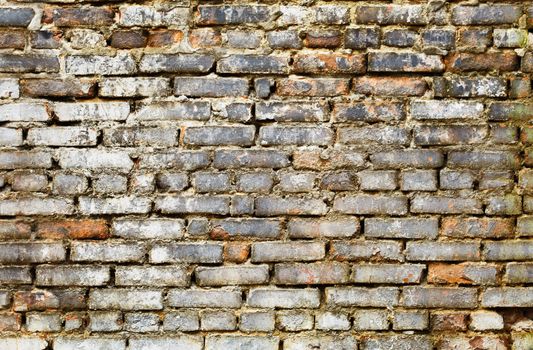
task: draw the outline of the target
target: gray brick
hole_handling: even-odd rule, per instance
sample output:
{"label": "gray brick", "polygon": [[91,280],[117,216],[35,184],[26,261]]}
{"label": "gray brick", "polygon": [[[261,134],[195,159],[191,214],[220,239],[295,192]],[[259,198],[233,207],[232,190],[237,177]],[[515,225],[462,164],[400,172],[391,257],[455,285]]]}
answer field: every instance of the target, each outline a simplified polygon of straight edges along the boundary
{"label": "gray brick", "polygon": [[212,289],[188,289],[186,290],[174,289],[169,291],[167,297],[169,306],[175,307],[194,308],[240,308],[242,303],[242,294],[240,290]]}
{"label": "gray brick", "polygon": [[115,269],[115,285],[120,286],[138,286],[142,285],[149,286],[164,286],[185,287],[189,285],[190,281],[190,277],[186,268],[181,266],[117,266]]}
{"label": "gray brick", "polygon": [[403,305],[407,307],[438,308],[475,308],[478,304],[477,289],[472,288],[450,287],[422,287],[415,286],[411,287],[403,287]]}
{"label": "gray brick", "polygon": [[291,101],[287,102],[283,101],[269,101],[267,102],[257,102],[255,107],[256,109],[256,120],[272,120],[280,122],[290,121],[301,122],[305,122],[326,121],[328,118],[329,107],[323,102]]}
{"label": "gray brick", "polygon": [[415,261],[476,261],[480,259],[480,245],[476,242],[462,242],[459,241],[455,242],[407,242],[405,253],[408,260]]}
{"label": "gray brick", "polygon": [[230,349],[238,349],[261,350],[279,350],[279,337],[275,336],[264,337],[256,336],[221,335],[219,336],[211,335],[206,337],[205,344],[205,350]]}
{"label": "gray brick", "polygon": [[333,258],[341,261],[364,260],[375,259],[379,261],[386,260],[399,261],[403,261],[402,247],[399,242],[389,241],[359,241],[351,242],[335,241],[331,243],[330,252]]}
{"label": "gray brick", "polygon": [[115,242],[109,241],[104,243],[94,242],[73,242],[71,245],[70,257],[72,261],[81,262],[93,261],[106,262],[130,262],[142,260],[146,251],[144,245],[136,243]]}
{"label": "gray brick", "polygon": [[389,307],[398,305],[399,301],[399,289],[392,287],[364,288],[362,287],[329,287],[325,289],[326,301],[326,305],[334,307],[349,307],[353,306],[364,307]]}
{"label": "gray brick", "polygon": [[150,262],[155,263],[177,262],[182,263],[222,263],[222,245],[217,243],[162,243],[153,245],[149,253]]}
{"label": "gray brick", "polygon": [[114,220],[112,225],[113,235],[121,238],[138,240],[149,239],[179,239],[183,237],[184,233],[184,220],[180,219],[162,219],[155,218],[151,219],[120,219]]}
{"label": "gray brick", "polygon": [[155,210],[161,211],[163,213],[173,213],[177,214],[179,213],[186,214],[184,213],[211,214],[216,214],[223,215],[228,213],[229,211],[230,198],[226,196],[205,196],[201,197],[185,196],[167,196],[165,197],[158,197],[155,201]]}
{"label": "gray brick", "polygon": [[139,69],[141,72],[152,73],[160,72],[183,73],[206,73],[211,69],[214,63],[214,57],[207,55],[185,54],[178,55],[170,54],[144,54],[139,64]]}
{"label": "gray brick", "polygon": [[404,265],[388,264],[370,265],[364,264],[366,265],[353,265],[352,270],[351,281],[357,283],[369,283],[392,284],[420,283],[425,266],[422,264],[402,264]]}
{"label": "gray brick", "polygon": [[28,243],[4,243],[0,244],[0,261],[4,264],[39,263],[44,263],[64,261],[66,257],[66,251],[62,243]]}
{"label": "gray brick", "polygon": [[301,335],[297,336],[293,336],[284,340],[284,350],[297,350],[312,349],[313,347],[317,347],[322,350],[340,350],[357,349],[357,340],[354,336],[346,335],[338,335],[332,336],[328,335],[312,336],[304,336]]}
{"label": "gray brick", "polygon": [[109,267],[101,266],[87,266],[79,265],[57,266],[49,266],[43,265],[36,268],[36,278],[35,282],[37,285],[50,286],[98,286],[107,284],[110,279],[110,271]]}
{"label": "gray brick", "polygon": [[243,146],[252,145],[254,141],[255,130],[254,126],[206,126],[202,127],[186,127],[183,142],[190,145],[239,145]]}
{"label": "gray brick", "polygon": [[289,58],[287,57],[276,56],[248,55],[231,55],[217,61],[217,72],[220,73],[247,74],[287,74],[289,71]]}
{"label": "gray brick", "polygon": [[393,348],[396,350],[409,350],[413,349],[424,350],[431,350],[433,346],[431,338],[426,335],[379,335],[381,336],[366,339],[362,341],[361,348],[363,350],[384,350]]}
{"label": "gray brick", "polygon": [[105,338],[97,337],[84,338],[69,336],[63,336],[55,339],[54,342],[54,350],[69,350],[74,348],[82,350],[88,349],[97,350],[104,350],[108,349],[119,350],[126,350],[126,340],[122,339]]}
{"label": "gray brick", "polygon": [[214,238],[218,238],[218,237],[226,239],[236,237],[234,238],[244,237],[248,239],[268,239],[279,238],[281,231],[281,221],[274,219],[242,218],[235,219],[229,218],[224,219],[214,219],[210,221],[214,229],[210,235]]}
{"label": "gray brick", "polygon": [[488,308],[503,307],[507,308],[530,307],[533,305],[533,288],[527,287],[503,287],[501,288],[487,288],[481,295],[481,306]]}
{"label": "gray brick", "polygon": [[252,150],[222,150],[216,151],[213,162],[213,166],[220,169],[235,168],[275,168],[273,169],[287,167],[290,163],[288,154],[282,151],[261,149],[262,150],[256,149]]}
{"label": "gray brick", "polygon": [[341,284],[348,282],[349,266],[346,264],[334,262],[319,262],[315,263],[309,263],[303,264],[299,263],[293,264],[276,264],[274,272],[274,280],[276,284],[283,285],[292,285]]}
{"label": "gray brick", "polygon": [[259,141],[261,145],[271,146],[274,145],[327,145],[332,143],[334,135],[331,129],[322,127],[296,127],[282,126],[284,127],[276,126],[262,126],[259,131]]}
{"label": "gray brick", "polygon": [[240,317],[240,321],[239,330],[246,332],[269,332],[274,331],[275,327],[275,317],[273,312],[267,312],[250,312],[242,313]]}
{"label": "gray brick", "polygon": [[403,215],[407,213],[407,197],[377,195],[375,196],[360,195],[356,196],[337,197],[334,202],[332,210],[346,214],[374,214]]}
{"label": "gray brick", "polygon": [[252,254],[251,256],[252,262],[272,262],[295,261],[311,261],[323,259],[325,255],[325,247],[323,243],[319,242],[260,242],[252,244]]}
{"label": "gray brick", "polygon": [[341,218],[339,219],[318,220],[310,219],[292,219],[288,222],[287,229],[290,238],[317,238],[321,237],[334,238],[350,237],[359,232],[360,226],[358,220],[347,218]]}
{"label": "gray brick", "polygon": [[249,89],[249,83],[247,79],[239,78],[223,78],[219,77],[215,78],[207,77],[176,77],[174,80],[174,94],[178,96],[182,95],[194,97],[236,97],[248,95]]}
{"label": "gray brick", "polygon": [[247,304],[252,307],[265,308],[279,308],[283,309],[302,308],[318,308],[320,304],[320,294],[318,289],[283,289],[261,288],[254,288],[249,291],[247,300]]}
{"label": "gray brick", "polygon": [[249,266],[235,266],[213,267],[197,267],[195,270],[196,283],[200,286],[214,286],[237,285],[247,285],[264,284],[268,283],[269,277],[268,265],[251,265]]}
{"label": "gray brick", "polygon": [[163,299],[162,292],[158,290],[149,290],[145,289],[141,290],[127,289],[120,289],[92,289],[89,295],[89,308],[93,310],[114,310],[159,310],[163,308]]}

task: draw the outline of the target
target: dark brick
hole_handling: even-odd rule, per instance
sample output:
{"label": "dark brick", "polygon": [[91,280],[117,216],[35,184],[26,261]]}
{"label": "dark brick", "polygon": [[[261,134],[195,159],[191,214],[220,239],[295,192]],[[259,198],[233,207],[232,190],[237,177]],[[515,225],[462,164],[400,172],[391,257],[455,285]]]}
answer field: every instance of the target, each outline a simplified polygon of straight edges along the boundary
{"label": "dark brick", "polygon": [[406,29],[393,29],[383,32],[383,44],[388,46],[401,47],[408,47],[413,46],[416,42],[418,38],[418,33],[414,31]]}
{"label": "dark brick", "polygon": [[423,73],[440,72],[444,71],[444,65],[440,56],[434,55],[428,55],[420,53],[407,53],[385,52],[371,52],[368,56],[368,70],[372,72],[402,72]]}
{"label": "dark brick", "polygon": [[59,72],[59,62],[57,56],[52,56],[36,54],[22,54],[18,55],[14,54],[0,54],[0,72],[13,73],[22,73],[55,72]]}
{"label": "dark brick", "polygon": [[348,79],[340,78],[286,78],[279,81],[277,85],[277,93],[282,96],[303,96],[318,97],[322,96],[326,97],[344,95],[348,93],[349,89],[349,83]]}
{"label": "dark brick", "polygon": [[511,24],[517,22],[522,13],[522,12],[519,6],[508,4],[493,4],[489,5],[469,6],[457,6],[452,9],[452,23],[456,25],[480,25],[503,24]]}
{"label": "dark brick", "polygon": [[180,43],[182,40],[184,35],[182,31],[178,30],[171,30],[162,29],[158,30],[154,30],[149,33],[147,41],[147,47],[166,47],[174,45]]}
{"label": "dark brick", "polygon": [[397,5],[365,5],[357,6],[355,10],[355,15],[357,23],[375,23],[383,25],[393,25],[397,24],[416,25],[424,25],[427,21],[424,11],[424,6],[420,5]]}
{"label": "dark brick", "polygon": [[347,28],[345,35],[345,40],[344,44],[345,48],[356,49],[374,48],[378,48],[380,43],[380,32],[379,28],[375,27],[359,27],[357,28]]}
{"label": "dark brick", "polygon": [[259,24],[268,21],[270,17],[270,10],[268,6],[254,5],[256,6],[236,5],[202,5],[198,7],[197,22],[200,25],[213,25],[236,24],[254,23]]}
{"label": "dark brick", "polygon": [[20,81],[21,89],[23,95],[34,97],[91,97],[95,95],[95,80],[80,80],[70,79],[66,80],[52,79],[25,79]]}
{"label": "dark brick", "polygon": [[327,53],[329,54],[315,54],[311,55],[305,54],[298,54],[293,57],[293,65],[292,69],[294,73],[315,74],[360,74],[365,72],[366,68],[365,55],[346,55]]}
{"label": "dark brick", "polygon": [[304,39],[304,46],[312,48],[335,48],[340,46],[342,41],[342,36],[341,32],[336,30],[322,31],[315,31],[317,30],[307,32]]}
{"label": "dark brick", "polygon": [[447,70],[454,72],[487,71],[495,70],[498,71],[511,71],[519,69],[519,57],[513,52],[491,52],[489,53],[478,54],[468,53],[456,53],[451,55],[446,58],[446,64]]}
{"label": "dark brick", "polygon": [[9,31],[0,31],[0,48],[4,48],[23,49],[26,43],[25,34],[23,31],[15,30],[11,30]]}
{"label": "dark brick", "polygon": [[32,48],[41,49],[54,49],[59,48],[61,44],[62,32],[58,31],[53,31],[41,30],[39,31],[35,31],[31,32],[30,45],[31,43]]}
{"label": "dark brick", "polygon": [[464,77],[450,77],[448,78],[435,78],[433,81],[433,86],[435,97],[505,97],[507,94],[507,79],[491,77],[472,78]]}
{"label": "dark brick", "polygon": [[255,55],[231,55],[231,56],[218,60],[217,65],[217,72],[222,73],[253,74],[285,74],[289,72],[289,59],[286,57],[271,56]]}
{"label": "dark brick", "polygon": [[335,103],[333,111],[333,117],[336,122],[351,122],[356,121],[373,122],[386,121],[401,120],[405,119],[406,113],[404,104],[400,102],[392,102],[383,100],[383,101],[358,102],[350,104],[340,103]]}
{"label": "dark brick", "polygon": [[102,26],[108,26],[114,23],[115,12],[111,9],[106,7],[78,7],[76,8],[55,8],[52,13],[52,17],[54,25],[61,27],[95,26],[93,27]]}
{"label": "dark brick", "polygon": [[123,49],[140,48],[146,46],[147,42],[147,35],[143,31],[135,30],[122,30],[118,31],[114,31],[110,38],[110,45],[115,48]]}
{"label": "dark brick", "polygon": [[16,8],[2,7],[0,10],[0,26],[5,27],[27,27],[30,23],[35,15],[34,9],[30,8]]}

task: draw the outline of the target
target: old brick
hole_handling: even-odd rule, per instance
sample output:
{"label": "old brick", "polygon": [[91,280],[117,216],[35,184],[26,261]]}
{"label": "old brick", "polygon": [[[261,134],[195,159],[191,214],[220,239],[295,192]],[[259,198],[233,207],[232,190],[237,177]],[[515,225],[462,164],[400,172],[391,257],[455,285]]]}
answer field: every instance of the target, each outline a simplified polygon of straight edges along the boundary
{"label": "old brick", "polygon": [[[149,33],[147,41],[147,47],[168,47],[173,45],[178,44],[182,41],[184,35],[182,31],[178,30],[171,30],[162,29],[158,30],[154,30]],[[194,46],[194,41],[190,38],[192,46]]]}
{"label": "old brick", "polygon": [[158,310],[163,308],[162,303],[162,292],[157,290],[137,289],[93,289],[89,295],[89,308],[93,310],[109,309],[122,310]]}
{"label": "old brick", "polygon": [[320,97],[330,97],[348,94],[349,88],[349,83],[347,79],[337,78],[309,78],[297,77],[295,78],[287,78],[279,80],[277,87],[277,93],[281,96],[297,96]]}
{"label": "old brick", "polygon": [[251,55],[232,55],[228,57],[220,59],[217,63],[217,73],[255,74],[285,74],[289,72],[289,60],[287,57]]}
{"label": "old brick", "polygon": [[342,41],[342,35],[340,31],[336,30],[312,30],[305,33],[304,44],[306,47],[313,48],[328,48],[332,49],[340,46]]}
{"label": "old brick", "polygon": [[242,145],[244,146],[253,144],[255,132],[255,126],[207,126],[203,127],[186,127],[183,141],[185,144],[196,145]]}
{"label": "old brick", "polygon": [[300,308],[317,308],[320,304],[320,299],[319,301],[320,294],[318,289],[280,289],[254,288],[248,293],[247,304],[252,307],[267,308],[279,308],[283,309]]}
{"label": "old brick", "polygon": [[380,32],[379,28],[375,27],[357,27],[355,28],[347,28],[345,35],[345,40],[344,44],[345,48],[354,49],[377,48],[379,47],[380,39]]}
{"label": "old brick", "polygon": [[178,96],[183,95],[195,97],[235,97],[248,95],[249,87],[248,80],[241,78],[215,78],[193,77],[178,77],[174,79],[174,94]]}
{"label": "old brick", "polygon": [[5,27],[27,27],[35,16],[35,12],[32,8],[26,7],[19,8],[11,7],[2,7],[0,10],[0,26]]}
{"label": "old brick", "polygon": [[479,78],[454,77],[452,78],[435,78],[433,82],[433,87],[435,96],[440,97],[505,97],[507,88],[507,80],[500,78],[487,77]]}
{"label": "old brick", "polygon": [[268,265],[254,265],[252,266],[243,266],[211,267],[199,267],[195,269],[195,273],[196,281],[199,286],[214,286],[237,285],[248,285],[265,284],[269,281]]}
{"label": "old brick", "polygon": [[340,335],[330,336],[326,335],[314,336],[303,336],[294,336],[284,340],[284,348],[287,350],[298,350],[316,347],[326,350],[330,350],[337,349],[341,350],[352,349],[356,349],[358,343],[356,337],[349,335]]}
{"label": "old brick", "polygon": [[362,260],[366,261],[370,260],[377,261],[403,261],[404,259],[401,246],[398,242],[388,241],[363,241],[346,243],[341,241],[335,241],[331,243],[330,254],[335,260],[344,261],[358,261]]}
{"label": "old brick", "polygon": [[146,34],[141,31],[137,30],[119,30],[113,32],[110,38],[110,45],[115,48],[123,49],[140,48],[146,46],[147,42],[147,38]]}
{"label": "old brick", "polygon": [[426,90],[427,86],[426,82],[422,79],[409,77],[356,77],[353,81],[353,90],[355,93],[359,93],[367,95],[388,96],[422,96]]}
{"label": "old brick", "polygon": [[481,265],[469,263],[453,264],[447,264],[435,263],[429,265],[428,272],[428,283],[445,284],[463,284],[486,285],[495,284],[497,280],[498,269],[493,265]]}
{"label": "old brick", "polygon": [[355,11],[356,21],[359,23],[375,23],[385,25],[403,24],[410,25],[422,25],[426,24],[427,20],[424,13],[424,9],[422,5],[362,5],[356,7]]}
{"label": "old brick", "polygon": [[451,197],[439,195],[432,196],[420,195],[416,195],[411,201],[411,212],[418,213],[432,213],[463,214],[478,214],[482,213],[482,203],[478,199],[472,198]]}
{"label": "old brick", "polygon": [[352,268],[352,272],[350,280],[355,283],[368,283],[391,284],[398,284],[419,283],[422,277],[422,273],[426,267],[421,264],[406,264],[402,265],[388,264],[380,264],[372,265],[366,264],[364,265],[354,265]]}
{"label": "old brick", "polygon": [[25,79],[20,81],[21,89],[23,95],[34,97],[92,97],[95,93],[95,82],[91,80],[77,80],[71,79],[67,80],[51,79]]}
{"label": "old brick", "polygon": [[408,260],[417,261],[469,261],[467,260],[474,261],[480,259],[479,249],[480,251],[479,243],[471,242],[408,242],[407,244],[405,253]]}
{"label": "old brick", "polygon": [[434,55],[428,55],[420,53],[407,53],[385,52],[373,52],[368,54],[368,71],[373,72],[404,72],[421,73],[440,72],[444,71],[445,67],[440,56]]}
{"label": "old brick", "polygon": [[59,62],[58,57],[38,54],[0,54],[0,72],[9,73],[37,73],[44,72],[51,73],[59,71]]}
{"label": "old brick", "polygon": [[149,253],[149,260],[153,263],[178,262],[187,263],[213,263],[222,262],[222,258],[223,246],[218,243],[208,243],[204,244],[198,243],[178,243],[172,244],[159,244],[152,246],[152,247]]}
{"label": "old brick", "polygon": [[252,244],[252,251],[251,258],[252,262],[274,262],[297,261],[311,261],[323,259],[325,255],[325,245],[319,242],[260,242]]}
{"label": "old brick", "polygon": [[171,6],[167,9],[162,9],[155,6],[132,5],[130,6],[121,6],[120,8],[119,25],[126,27],[132,27],[136,26],[145,27],[176,26],[181,26],[186,25],[189,14],[189,9],[185,7],[173,7]]}
{"label": "old brick", "polygon": [[220,25],[231,24],[260,23],[267,21],[270,17],[270,10],[268,6],[257,5],[253,6],[241,5],[203,5],[198,7],[197,19],[197,23],[201,25]]}
{"label": "old brick", "polygon": [[61,239],[65,238],[76,239],[104,239],[109,237],[108,227],[104,220],[94,220],[86,219],[84,220],[61,220],[45,221],[38,223],[36,230],[38,237],[52,239]]}
{"label": "old brick", "polygon": [[471,53],[459,53],[453,54],[447,57],[446,62],[447,70],[454,72],[488,71],[496,70],[497,71],[510,71],[517,70],[519,66],[519,57],[513,52],[492,52],[490,53],[477,54]]}
{"label": "old brick", "polygon": [[347,214],[377,214],[400,215],[407,213],[407,200],[405,197],[391,196],[383,196],[385,195],[375,196],[360,195],[358,196],[349,196],[336,198],[333,205],[333,210],[336,211]]}
{"label": "old brick", "polygon": [[533,292],[532,288],[524,287],[504,287],[500,288],[487,288],[481,295],[481,305],[486,308],[503,307],[508,307],[512,308],[521,307],[530,307],[533,303]]}
{"label": "old brick", "polygon": [[403,305],[407,307],[441,308],[474,308],[478,305],[477,294],[477,290],[472,288],[450,287],[429,287],[407,286],[403,288]]}
{"label": "old brick", "polygon": [[499,238],[508,237],[513,234],[514,226],[512,220],[503,218],[478,218],[472,217],[468,218],[450,217],[446,217],[442,219],[441,229],[442,235],[459,238],[467,237],[474,238]]}
{"label": "old brick", "polygon": [[274,279],[276,284],[287,285],[294,285],[307,284],[311,285],[322,284],[340,284],[348,282],[349,270],[349,266],[343,263],[331,262],[317,262],[319,263],[295,264],[275,264]]}
{"label": "old brick", "polygon": [[348,127],[339,129],[337,142],[348,144],[362,144],[371,146],[376,145],[408,145],[410,140],[410,133],[408,129],[391,126],[380,126],[378,127],[364,127],[356,128]]}
{"label": "old brick", "polygon": [[97,74],[106,75],[120,75],[131,74],[136,71],[136,65],[131,55],[124,53],[118,53],[114,56],[96,55],[69,55],[65,57],[66,71],[67,73],[75,75],[93,75]]}
{"label": "old brick", "polygon": [[242,301],[242,293],[237,290],[215,289],[173,289],[168,292],[168,304],[173,307],[196,308],[240,308]]}
{"label": "old brick", "polygon": [[364,307],[388,307],[398,305],[399,295],[399,289],[394,287],[380,287],[374,288],[352,287],[329,287],[325,289],[326,297],[326,304],[332,306],[340,306],[349,307],[353,306]]}
{"label": "old brick", "polygon": [[475,6],[457,6],[452,9],[452,22],[457,25],[479,25],[502,24],[510,24],[515,22],[518,20],[522,13],[521,9],[517,6],[509,4],[500,4],[502,5],[490,6],[485,5]]}
{"label": "old brick", "polygon": [[339,103],[335,103],[333,111],[333,115],[336,121],[341,122],[351,122],[358,121],[371,122],[388,121],[401,120],[405,118],[405,108],[404,104],[398,102],[384,101],[372,101],[370,102],[360,102],[349,104]]}
{"label": "old brick", "polygon": [[293,63],[292,70],[294,73],[307,74],[319,74],[323,73],[330,74],[345,74],[350,73],[355,74],[360,73],[364,73],[365,69],[365,57],[362,55],[343,55],[321,54],[309,55],[299,54],[293,57]]}
{"label": "old brick", "polygon": [[186,54],[179,55],[165,54],[144,54],[139,64],[139,68],[141,72],[152,73],[161,72],[184,73],[206,73],[211,69],[214,63],[214,57],[208,55]]}
{"label": "old brick", "polygon": [[178,266],[117,266],[115,270],[115,284],[118,286],[137,286],[142,285],[159,287],[164,286],[185,287],[189,285],[190,278],[186,268]]}

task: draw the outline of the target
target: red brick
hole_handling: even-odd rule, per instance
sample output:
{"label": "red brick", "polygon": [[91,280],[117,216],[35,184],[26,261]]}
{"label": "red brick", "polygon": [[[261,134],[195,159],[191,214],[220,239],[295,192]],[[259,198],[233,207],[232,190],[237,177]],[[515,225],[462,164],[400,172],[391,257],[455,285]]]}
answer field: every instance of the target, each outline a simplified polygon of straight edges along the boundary
{"label": "red brick", "polygon": [[61,239],[65,238],[76,239],[105,239],[109,237],[109,231],[105,220],[98,220],[85,219],[81,220],[64,220],[48,221],[39,223],[37,227],[37,235],[42,238],[55,239]]}

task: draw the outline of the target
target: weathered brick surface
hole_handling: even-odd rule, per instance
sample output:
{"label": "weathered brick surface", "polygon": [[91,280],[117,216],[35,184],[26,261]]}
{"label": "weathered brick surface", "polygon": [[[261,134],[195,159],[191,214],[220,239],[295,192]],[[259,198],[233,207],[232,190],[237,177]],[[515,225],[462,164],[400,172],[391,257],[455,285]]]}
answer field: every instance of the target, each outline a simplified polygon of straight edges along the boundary
{"label": "weathered brick surface", "polygon": [[243,1],[5,0],[0,7],[0,249],[0,350],[151,350],[174,349],[209,350],[431,350],[532,350],[533,266],[533,94],[533,5],[527,1],[405,1]]}

